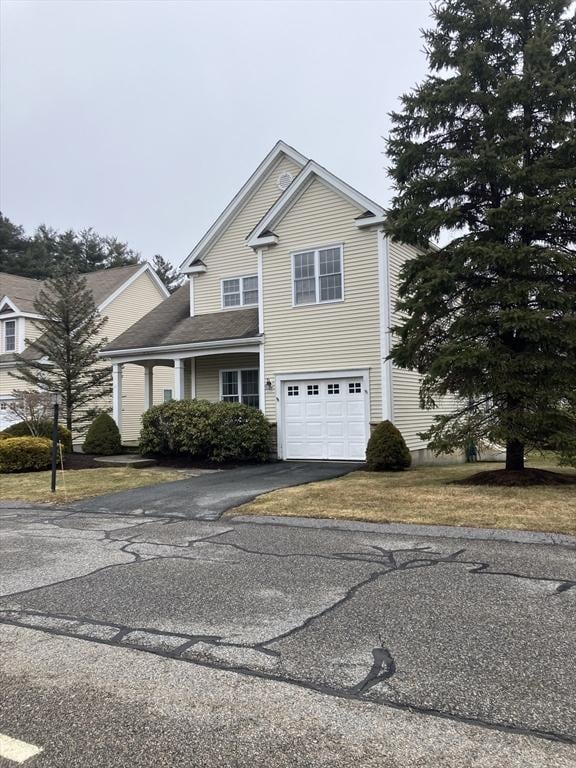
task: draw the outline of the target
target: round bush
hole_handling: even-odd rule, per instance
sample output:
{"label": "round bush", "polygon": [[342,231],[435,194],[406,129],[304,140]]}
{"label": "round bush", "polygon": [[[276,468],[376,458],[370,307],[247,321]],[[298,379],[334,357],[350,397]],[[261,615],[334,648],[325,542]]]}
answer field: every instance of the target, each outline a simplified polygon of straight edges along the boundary
{"label": "round bush", "polygon": [[0,472],[8,473],[40,470],[48,468],[51,463],[51,441],[45,438],[35,437],[8,437],[0,440]]}
{"label": "round bush", "polygon": [[[11,425],[5,429],[3,434],[15,437],[25,437],[34,436],[52,439],[52,421],[48,419],[36,423],[35,427],[37,435],[32,435],[29,425],[25,422],[18,422]],[[72,436],[70,431],[64,425],[58,424],[58,440],[62,447],[65,453],[72,453]]]}
{"label": "round bush", "polygon": [[97,455],[112,455],[121,453],[121,436],[117,425],[110,415],[106,413],[101,413],[93,421],[88,430],[83,447],[85,453]]}
{"label": "round bush", "polygon": [[368,471],[398,471],[408,469],[411,464],[411,454],[400,432],[391,422],[387,420],[377,425],[372,433],[367,446],[366,457]]}
{"label": "round bush", "polygon": [[268,459],[270,447],[270,426],[261,411],[243,404],[222,402],[213,403],[203,400],[183,400],[168,402],[151,408],[143,415],[140,439],[140,452],[144,455],[173,457],[179,455],[185,455],[197,460],[209,460],[221,463],[227,461],[264,461]]}
{"label": "round bush", "polygon": [[139,446],[140,454],[147,456],[174,456],[185,454],[198,459],[208,459],[209,447],[209,416],[211,404],[204,400],[174,400],[152,407],[143,414]]}
{"label": "round bush", "polygon": [[269,458],[271,437],[269,424],[262,412],[256,408],[237,403],[219,402],[211,406],[209,421],[210,425],[210,439],[209,458],[215,462],[236,461],[265,461]]}

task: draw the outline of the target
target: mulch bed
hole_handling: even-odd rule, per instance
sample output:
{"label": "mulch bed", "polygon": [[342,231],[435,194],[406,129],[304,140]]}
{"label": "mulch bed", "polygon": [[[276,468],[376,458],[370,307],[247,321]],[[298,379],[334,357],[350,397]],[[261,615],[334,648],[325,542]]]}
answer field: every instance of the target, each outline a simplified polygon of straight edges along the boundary
{"label": "mulch bed", "polygon": [[480,486],[521,487],[540,485],[545,486],[553,486],[576,485],[576,474],[563,474],[543,469],[527,468],[523,470],[515,471],[502,469],[479,472],[465,479],[455,481],[451,484],[457,485]]}
{"label": "mulch bed", "polygon": [[97,463],[92,455],[81,453],[64,454],[64,470],[74,470],[95,469],[102,468],[102,464]]}

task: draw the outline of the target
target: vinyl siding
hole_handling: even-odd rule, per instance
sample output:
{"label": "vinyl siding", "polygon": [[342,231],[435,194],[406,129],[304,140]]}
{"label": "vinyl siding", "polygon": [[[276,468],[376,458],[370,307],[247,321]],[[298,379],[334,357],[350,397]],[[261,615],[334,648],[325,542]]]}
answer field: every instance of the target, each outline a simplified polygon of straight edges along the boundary
{"label": "vinyl siding", "polygon": [[[316,178],[299,197],[274,230],[279,237],[279,244],[265,251],[263,262],[264,329],[265,341],[265,377],[273,382],[276,374],[364,368],[369,370],[371,420],[381,420],[381,360],[380,356],[377,233],[373,230],[358,230],[353,220],[362,212]],[[339,243],[343,244],[344,286],[344,302],[292,307],[292,252],[312,247],[316,248]],[[266,392],[266,414],[271,421],[276,422],[276,390]]]}
{"label": "vinyl siding", "polygon": [[[111,341],[160,303],[165,297],[148,273],[144,273],[139,277],[108,305],[104,309],[102,313],[108,319],[101,334]],[[130,442],[138,439],[141,425],[140,419],[144,409],[144,367],[136,365],[125,365],[123,369],[122,396],[123,401],[122,416],[122,440]],[[156,366],[153,373],[153,403],[157,404],[163,401],[163,388],[173,389],[174,376],[172,368]],[[108,408],[112,405],[109,397],[103,405]]]}
{"label": "vinyl siding", "polygon": [[[426,448],[427,443],[419,438],[417,434],[428,429],[432,423],[435,416],[448,413],[455,408],[456,399],[451,397],[445,398],[438,404],[438,408],[430,411],[421,409],[419,394],[422,377],[415,371],[400,369],[394,367],[392,372],[393,400],[393,421],[404,437],[409,448],[415,450]],[[392,318],[393,325],[401,321],[401,315],[396,311],[397,291],[399,284],[399,274],[405,261],[416,256],[419,252],[414,247],[401,243],[389,242],[389,260]]]}
{"label": "vinyl siding", "polygon": [[270,170],[260,185],[224,232],[203,258],[207,266],[207,272],[194,275],[195,314],[200,314],[221,311],[221,280],[225,278],[252,275],[257,275],[257,258],[254,252],[246,243],[246,238],[262,217],[281,194],[277,181],[280,174],[287,171],[296,176],[301,168],[288,158],[282,157]]}
{"label": "vinyl siding", "polygon": [[216,403],[220,398],[220,371],[224,370],[248,368],[257,370],[259,366],[259,355],[254,353],[236,353],[238,354],[214,355],[196,358],[196,395],[198,399],[205,399]]}

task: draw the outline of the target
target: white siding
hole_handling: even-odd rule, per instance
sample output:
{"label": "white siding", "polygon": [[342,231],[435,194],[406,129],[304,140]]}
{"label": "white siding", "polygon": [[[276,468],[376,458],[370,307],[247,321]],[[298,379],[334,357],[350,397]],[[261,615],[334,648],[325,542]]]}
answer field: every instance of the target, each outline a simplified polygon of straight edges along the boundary
{"label": "white siding", "polygon": [[200,314],[221,311],[221,300],[220,283],[223,278],[247,275],[255,275],[257,271],[257,258],[254,252],[246,243],[246,238],[282,192],[278,186],[278,175],[287,171],[296,176],[301,169],[293,161],[283,156],[270,170],[259,187],[248,200],[224,232],[203,258],[207,266],[207,272],[195,275],[194,290],[195,314]]}
{"label": "white siding", "polygon": [[[263,260],[264,329],[265,339],[265,376],[273,382],[276,373],[299,373],[348,369],[370,369],[370,420],[381,420],[381,359],[380,355],[377,235],[375,230],[358,230],[353,220],[362,212],[316,178],[274,228],[280,243],[266,251]],[[320,247],[339,243],[343,244],[344,284],[344,302],[292,307],[292,252],[311,247]],[[266,414],[272,422],[276,421],[276,399],[279,393],[272,391],[266,393]]]}

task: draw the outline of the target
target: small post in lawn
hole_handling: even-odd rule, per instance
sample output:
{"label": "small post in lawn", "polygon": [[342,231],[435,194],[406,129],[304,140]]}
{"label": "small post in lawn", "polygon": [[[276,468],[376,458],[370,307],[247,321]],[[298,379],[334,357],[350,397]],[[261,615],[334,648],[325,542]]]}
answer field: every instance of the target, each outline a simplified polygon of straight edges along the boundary
{"label": "small post in lawn", "polygon": [[56,477],[57,467],[58,445],[58,430],[59,408],[61,400],[61,396],[58,391],[51,392],[52,397],[53,413],[52,436],[51,478],[51,491],[56,492]]}

